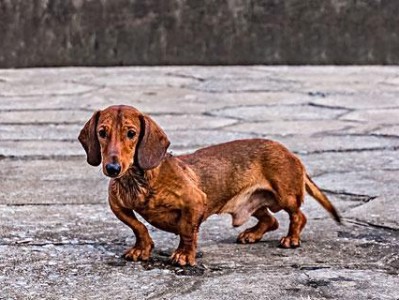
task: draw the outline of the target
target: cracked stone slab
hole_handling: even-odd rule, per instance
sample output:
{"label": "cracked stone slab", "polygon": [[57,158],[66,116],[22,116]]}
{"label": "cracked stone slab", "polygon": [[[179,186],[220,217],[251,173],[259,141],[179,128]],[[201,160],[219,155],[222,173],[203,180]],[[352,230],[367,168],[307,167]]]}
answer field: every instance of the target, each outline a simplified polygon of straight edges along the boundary
{"label": "cracked stone slab", "polygon": [[[64,95],[80,95],[94,91],[99,88],[83,84],[79,84],[71,82],[57,81],[49,80],[47,81],[35,76],[35,77],[27,79],[20,80],[17,82],[12,82],[8,81],[2,82],[0,80],[0,99],[3,97],[14,97],[37,96],[42,96],[40,97],[55,95],[61,96]],[[40,89],[36,88],[39,86],[41,87]]]}
{"label": "cracked stone slab", "polygon": [[[0,144],[0,156],[24,158],[47,158],[75,156],[83,157],[85,154],[83,149],[77,139],[77,134],[75,139],[69,140],[3,140]],[[200,147],[204,147],[213,144],[225,142],[238,139],[254,137],[256,136],[244,133],[224,132],[216,130],[168,130],[167,134],[172,144],[169,149],[172,153],[181,154],[195,151]],[[73,131],[66,134],[73,138]]]}
{"label": "cracked stone slab", "polygon": [[137,108],[143,112],[154,115],[167,114],[201,114],[206,112],[211,108],[220,108],[223,104],[218,98],[212,95],[206,95],[203,93],[190,91],[185,89],[167,86],[169,87],[144,87],[133,91],[133,92],[138,94],[132,97],[132,89],[128,87],[116,88],[108,89],[107,92],[101,92],[101,95],[114,103],[127,103]]}
{"label": "cracked stone slab", "polygon": [[[43,117],[42,121],[31,124],[29,120],[24,120],[28,123],[9,124],[0,126],[0,139],[4,141],[8,140],[21,141],[35,141],[39,140],[44,141],[68,141],[75,142],[84,124],[81,120],[77,125],[72,117],[69,121],[66,115],[65,120],[58,120],[62,124],[52,123],[47,124],[49,117],[46,121]],[[174,131],[181,130],[202,130],[200,129],[211,130],[231,125],[238,121],[232,119],[215,117],[204,115],[191,115],[187,114],[177,115],[164,114],[157,116],[151,116],[163,129],[173,137]],[[87,112],[84,116],[78,118],[82,119],[87,118],[86,122],[91,116],[91,112]],[[56,120],[58,116],[53,116],[52,119]],[[72,124],[64,124],[70,122]]]}
{"label": "cracked stone slab", "polygon": [[168,71],[168,75],[172,76],[183,77],[188,77],[196,79],[200,82],[207,80],[211,80],[215,78],[240,78],[244,77],[249,78],[261,78],[265,76],[272,76],[280,72],[272,67],[268,68],[263,68],[259,66],[245,66],[244,69],[233,66],[213,66],[209,67],[199,66],[191,66],[190,68],[172,67],[165,67]]}
{"label": "cracked stone slab", "polygon": [[208,146],[212,144],[216,144],[226,142],[237,139],[242,139],[247,138],[256,137],[256,135],[247,133],[231,132],[226,132],[219,130],[180,130],[176,131],[168,131],[166,132],[171,142],[171,149],[177,149],[175,150],[184,149],[190,150],[190,152],[197,150],[198,148]]}
{"label": "cracked stone slab", "polygon": [[241,122],[238,124],[225,127],[224,130],[239,132],[255,133],[261,135],[279,135],[283,136],[290,135],[311,135],[315,134],[340,132],[348,129],[354,126],[353,122],[348,122],[337,120],[329,120],[327,124],[325,121],[317,120],[308,121],[306,120],[299,120],[297,121],[280,121],[258,122],[254,123],[250,122]]}
{"label": "cracked stone slab", "polygon": [[42,204],[60,203],[64,204],[87,203],[99,203],[107,200],[106,185],[107,187],[106,181],[101,179],[79,179],[59,180],[49,181],[41,180],[36,178],[32,179],[27,179],[18,183],[18,188],[16,188],[16,180],[3,179],[1,184],[0,199],[0,203],[10,205],[33,204],[37,203]]}
{"label": "cracked stone slab", "polygon": [[129,264],[122,264],[102,246],[79,246],[59,247],[51,245],[47,247],[8,247],[0,246],[0,251],[2,256],[7,252],[14,252],[7,260],[13,262],[13,266],[2,266],[2,274],[0,278],[2,285],[2,297],[11,298],[19,297],[28,298],[48,298],[49,296],[57,298],[75,298],[86,299],[102,297],[107,298],[114,298],[116,294],[123,299],[133,298],[138,299],[143,299],[154,293],[164,291],[175,285],[188,285],[191,279],[186,277],[179,277],[167,270],[161,270],[155,269],[146,271],[142,267]]}
{"label": "cracked stone slab", "polygon": [[373,131],[373,133],[382,135],[386,135],[399,136],[399,125],[394,125],[390,126],[386,126],[380,127],[380,128]]}
{"label": "cracked stone slab", "polygon": [[[336,270],[318,270],[306,272],[297,272],[287,269],[282,268],[273,272],[267,269],[263,270],[254,270],[254,277],[249,278],[241,276],[238,272],[224,276],[221,278],[213,278],[200,286],[201,288],[192,292],[188,295],[182,295],[175,299],[191,299],[204,296],[203,291],[209,290],[213,293],[206,293],[210,298],[225,299],[230,299],[230,291],[232,284],[234,287],[234,293],[242,298],[253,299],[278,299],[282,297],[285,299],[314,299],[361,298],[365,298],[370,297],[374,293],[378,293],[380,299],[394,299],[392,292],[396,292],[395,286],[398,282],[394,275],[386,277],[388,275],[364,270],[355,271],[334,269]],[[372,284],[370,287],[369,282],[378,282],[387,278],[384,285]],[[215,286],[219,286],[217,290],[213,290]],[[359,285],[365,288],[358,289]],[[275,282],[279,283],[276,287]]]}
{"label": "cracked stone slab", "polygon": [[[395,115],[399,106],[398,67],[320,67],[246,66],[242,67],[185,67],[79,68],[0,70],[0,81],[7,96],[0,98],[0,272],[1,298],[70,298],[87,299],[96,297],[130,299],[195,299],[252,299],[336,299],[396,299],[398,294],[398,242],[397,199],[398,166],[397,151],[399,144]],[[95,110],[121,103],[132,105],[149,114],[163,126],[172,143],[170,150],[175,154],[191,152],[200,147],[241,138],[263,137],[278,140],[299,154],[316,182],[327,194],[344,218],[343,226],[338,226],[317,202],[307,197],[302,208],[309,220],[302,235],[302,247],[286,251],[277,247],[279,239],[287,233],[289,221],[286,212],[276,213],[281,228],[267,234],[260,243],[251,245],[234,244],[238,233],[255,223],[254,218],[240,228],[232,228],[230,215],[211,216],[200,228],[198,267],[191,270],[169,265],[168,258],[179,242],[179,237],[148,226],[155,243],[153,259],[147,263],[130,263],[120,258],[121,253],[135,242],[134,234],[112,214],[107,203],[107,180],[99,169],[86,164],[84,151],[76,139],[81,127]],[[264,123],[253,122],[253,116],[262,120],[270,108],[276,111]],[[243,108],[254,106],[259,110],[250,111],[235,123]],[[212,114],[222,112],[227,108],[236,113],[233,117]],[[264,125],[270,126],[270,131],[262,131]]]}
{"label": "cracked stone slab", "polygon": [[81,76],[73,80],[77,83],[89,84],[99,86],[110,86],[114,87],[125,86],[129,86],[133,88],[137,88],[141,86],[173,86],[177,87],[186,85],[196,81],[195,79],[188,77],[171,76],[164,72],[158,73],[150,69],[141,69],[133,70],[126,68],[118,68],[112,69],[107,72],[103,72],[94,77],[92,76]]}
{"label": "cracked stone slab", "polygon": [[381,128],[382,125],[377,123],[362,123],[355,121],[349,121],[353,123],[351,127],[346,129],[345,132],[346,134],[359,135],[383,135],[376,132]]}
{"label": "cracked stone slab", "polygon": [[348,96],[357,94],[366,96],[373,95],[370,97],[377,97],[383,93],[398,93],[398,88],[391,86],[384,86],[378,82],[374,82],[362,79],[363,80],[355,80],[351,82],[344,78],[337,80],[337,76],[332,75],[330,78],[322,76],[314,80],[308,80],[304,83],[302,88],[297,91],[302,91],[314,95],[321,95],[323,98],[332,95],[337,96]]}
{"label": "cracked stone slab", "polygon": [[[282,77],[293,78],[303,78],[303,81],[307,81],[310,79],[322,81],[325,75],[326,77],[335,82],[364,81],[370,81],[377,82],[397,77],[397,67],[393,66],[389,66],[382,68],[378,66],[339,66],[339,67],[331,65],[332,66],[298,66],[294,67],[290,66],[253,66],[252,68],[263,72],[281,75]],[[332,75],[336,75],[334,80]]]}
{"label": "cracked stone slab", "polygon": [[[326,271],[327,270],[318,269],[320,270],[311,270],[305,273],[305,276],[301,276],[299,280],[302,285],[313,287],[314,289],[318,289],[320,294],[327,298],[344,298],[351,297],[364,299],[370,297],[370,291],[380,299],[393,299],[396,292],[396,287],[392,291],[393,286],[399,283],[398,277],[392,276],[388,276],[384,273],[375,272],[367,270],[340,270],[334,269]],[[357,289],[355,293],[353,289],[359,287],[363,287]],[[378,283],[383,280],[384,284]]]}
{"label": "cracked stone slab", "polygon": [[9,85],[14,85],[23,84],[28,81],[30,85],[36,84],[41,85],[44,83],[49,83],[55,86],[60,83],[65,83],[84,82],[84,85],[97,87],[101,87],[107,85],[159,85],[168,85],[175,81],[185,83],[196,79],[188,77],[181,77],[170,75],[176,67],[137,67],[133,68],[119,67],[97,68],[84,68],[80,67],[64,68],[46,68],[26,69],[22,72],[10,69],[0,70],[1,83]]}
{"label": "cracked stone slab", "polygon": [[288,148],[301,154],[317,153],[324,152],[352,152],[350,151],[356,152],[370,150],[385,150],[394,149],[399,146],[399,140],[395,138],[391,138],[382,136],[358,135],[348,135],[344,133],[341,135],[324,135],[308,137],[309,136],[285,136],[287,137],[279,136],[264,136],[267,138],[274,139],[279,141],[288,147]]}
{"label": "cracked stone slab", "polygon": [[[44,97],[43,95],[30,96],[18,97],[8,97],[0,98],[0,110],[7,111],[17,111],[21,110],[30,111],[36,111],[53,109],[54,110],[66,109],[70,109],[74,110],[79,109],[95,110],[107,104],[102,98],[93,96],[100,93],[97,91],[88,95],[84,95],[48,96]],[[82,99],[87,99],[86,101],[82,101]],[[0,113],[3,115],[4,111]]]}
{"label": "cracked stone slab", "polygon": [[395,230],[399,230],[399,207],[397,197],[391,197],[394,196],[389,194],[384,196],[375,198],[371,201],[360,206],[354,208],[349,211],[346,215],[347,217],[355,219],[365,223],[366,224],[372,224],[376,226],[382,226],[394,229]]}
{"label": "cracked stone slab", "polygon": [[223,127],[236,123],[237,121],[233,119],[225,118],[220,118],[204,115],[192,115],[186,114],[184,115],[168,115],[154,116],[153,119],[164,129],[167,135],[168,130],[190,130],[211,129]]}
{"label": "cracked stone slab", "polygon": [[[86,200],[76,203],[64,201],[60,202],[55,201],[43,203],[43,201],[14,203],[19,206],[9,205],[13,203],[2,203],[0,213],[1,221],[1,243],[10,245],[25,244],[37,245],[46,244],[87,244],[111,242],[116,238],[121,239],[129,244],[134,244],[134,236],[131,230],[116,218],[109,208],[107,200],[107,191],[98,186],[107,187],[107,182],[97,183],[97,187],[86,181],[87,189],[81,189],[81,193],[86,195]],[[340,226],[334,224],[333,220],[328,214],[314,199],[306,198],[303,209],[308,219],[307,228],[303,235],[303,241],[315,242],[319,239],[329,240],[336,238]],[[236,228],[232,227],[232,221],[230,215],[213,215],[202,224],[199,236],[199,242],[201,246],[207,246],[216,242],[227,242],[233,246],[236,238],[240,232],[256,223],[255,219],[251,219],[241,227]],[[178,246],[178,236],[157,229],[143,221],[156,241],[158,250],[170,249]],[[281,225],[279,229],[266,235],[264,241],[273,242],[277,248],[278,240],[287,232],[289,221],[287,212],[281,211],[275,215]],[[335,204],[339,211],[352,208],[352,204],[331,196],[331,201]],[[317,225],[321,219],[332,229],[327,232],[317,232]],[[52,195],[49,191],[46,195],[49,199]]]}
{"label": "cracked stone slab", "polygon": [[354,152],[335,152],[317,153],[300,156],[310,174],[315,174],[315,175],[332,172],[340,173],[358,171],[372,172],[375,170],[399,170],[399,162],[397,152],[396,150],[390,150],[370,151],[364,150],[366,151]]}
{"label": "cracked stone slab", "polygon": [[41,110],[39,111],[6,111],[1,113],[1,118],[0,123],[11,124],[60,124],[58,123],[69,124],[79,123],[83,124],[92,116],[93,112],[88,111],[76,110]]}
{"label": "cracked stone slab", "polygon": [[[115,241],[115,236],[124,236],[129,242],[133,244],[131,230],[117,219],[110,210],[106,199],[103,199],[99,204],[66,205],[21,205],[16,208],[9,206],[2,207],[0,214],[2,218],[1,243],[9,245],[45,245],[49,244],[58,245],[91,244],[99,244],[113,241],[118,245],[121,241]],[[157,231],[155,236],[161,233]],[[26,218],[27,214],[31,217]]]}
{"label": "cracked stone slab", "polygon": [[[258,92],[254,93],[246,92],[242,92],[237,95],[233,93],[219,94],[206,94],[206,99],[215,99],[220,105],[219,109],[223,109],[227,105],[230,107],[236,106],[240,107],[244,105],[247,106],[257,106],[290,105],[304,105],[309,103],[312,99],[312,97],[305,93],[298,92],[282,91],[276,92]],[[208,112],[212,113],[211,106]]]}
{"label": "cracked stone slab", "polygon": [[12,140],[16,141],[27,140],[57,140],[61,141],[70,140],[76,140],[83,126],[84,125],[68,124],[44,124],[40,125],[34,124],[19,124],[13,125],[1,125],[0,130],[0,140]]}
{"label": "cracked stone slab", "polygon": [[[377,291],[379,296],[389,297],[389,293],[397,291],[397,276],[394,272],[398,260],[392,254],[393,247],[381,240],[373,241],[379,232],[375,229],[355,226],[345,229],[339,233],[342,237],[328,239],[330,230],[326,223],[320,222],[317,227],[323,226],[325,239],[305,242],[302,247],[294,250],[287,250],[276,248],[275,241],[259,243],[255,245],[239,245],[221,240],[203,245],[200,250],[205,254],[198,260],[206,267],[204,275],[194,276],[179,276],[179,268],[168,265],[167,260],[162,252],[155,252],[151,263],[133,263],[122,260],[118,254],[126,246],[124,241],[116,240],[126,232],[115,233],[110,242],[96,241],[86,244],[56,244],[48,244],[41,246],[32,244],[0,245],[0,253],[5,259],[0,262],[1,269],[0,280],[5,288],[1,291],[6,297],[25,296],[38,297],[47,295],[86,298],[94,297],[100,291],[103,296],[109,295],[116,290],[122,299],[134,297],[142,298],[151,297],[156,299],[162,296],[169,297],[212,299],[216,296],[225,299],[253,296],[260,297],[266,294],[275,298],[282,297],[295,300],[299,296],[313,297],[328,296],[332,292],[356,299],[360,295],[366,297],[373,295]],[[386,282],[383,286],[368,285],[359,292],[358,285],[364,285],[368,279]],[[161,236],[155,236],[156,245],[165,242]],[[353,241],[347,240],[350,235],[358,239]],[[347,278],[352,278],[351,284],[347,284]],[[365,254],[368,258],[366,264],[363,258]],[[216,223],[216,231],[221,232]],[[337,260],[343,267],[337,266]],[[279,282],[277,289],[274,282]]]}
{"label": "cracked stone slab", "polygon": [[[327,190],[334,191],[338,193],[345,193],[363,195],[367,195],[371,197],[375,197],[384,195],[394,197],[399,194],[397,190],[397,179],[399,175],[399,170],[374,170],[373,172],[367,171],[349,171],[351,172],[326,173],[316,177],[317,181]],[[392,209],[398,210],[399,205],[394,205]]]}
{"label": "cracked stone slab", "polygon": [[75,203],[101,203],[107,200],[107,190],[108,180],[102,174],[100,168],[91,167],[86,162],[84,156],[80,159],[72,160],[12,160],[8,159],[0,160],[0,204],[16,205],[21,204],[51,204],[58,203],[62,204]]}
{"label": "cracked stone slab", "polygon": [[[382,249],[396,246],[394,239],[392,246],[389,241],[398,235],[394,232],[388,232],[385,238],[381,233],[383,229],[347,224],[343,226],[331,225],[334,221],[324,218],[310,219],[303,234],[303,246],[295,250],[282,249],[277,247],[279,238],[288,230],[288,217],[284,212],[276,215],[282,227],[276,231],[268,233],[260,243],[251,245],[242,245],[234,243],[237,234],[255,222],[251,221],[239,228],[232,228],[230,217],[226,215],[212,216],[202,224],[199,238],[200,252],[204,252],[200,263],[227,267],[233,262],[237,265],[250,268],[254,266],[254,261],[261,265],[270,266],[290,265],[296,262],[305,265],[318,263],[328,265],[335,264],[335,257],[326,256],[323,251],[331,253],[338,250],[343,251],[337,254],[348,263],[363,263],[360,256],[356,257],[350,257],[361,245],[368,244],[372,241]],[[1,212],[2,246],[22,246],[41,247],[44,252],[47,246],[58,246],[62,247],[91,245],[106,246],[112,256],[118,256],[128,247],[134,243],[134,236],[130,229],[117,219],[112,213],[106,203],[95,205],[43,206],[35,206],[27,205],[15,207],[3,206]],[[178,236],[159,230],[145,222],[155,243],[155,254],[162,252],[171,253],[178,244]],[[376,250],[366,264],[377,264],[382,257]],[[248,261],[241,259],[245,256],[254,258]],[[272,261],[264,257],[275,257]],[[347,240],[351,234],[354,240]],[[33,215],[29,219],[25,216],[29,214]],[[306,212],[311,217],[314,213]],[[228,251],[231,256],[225,256]]]}
{"label": "cracked stone slab", "polygon": [[[372,109],[377,107],[381,109],[386,108],[399,107],[399,100],[396,93],[377,92],[367,93],[361,92],[361,95],[357,92],[350,95],[334,95],[336,94],[327,95],[324,97],[316,97],[312,99],[312,103],[319,105],[331,106],[334,107],[334,106],[343,108],[365,110],[366,109]],[[359,97],[361,97],[361,101],[359,101]],[[375,104],[378,103],[378,106]]]}
{"label": "cracked stone slab", "polygon": [[54,157],[61,156],[59,157],[76,156],[80,156],[84,155],[83,149],[78,141],[51,141],[47,140],[43,141],[39,140],[35,140],[23,141],[15,140],[13,141],[1,141],[0,146],[0,155],[8,157]]}
{"label": "cracked stone slab", "polygon": [[341,119],[346,120],[356,121],[363,122],[372,122],[380,124],[396,124],[398,121],[399,109],[393,108],[388,109],[376,109],[372,110],[356,111],[349,113],[342,117]]}
{"label": "cracked stone slab", "polygon": [[190,91],[183,88],[171,86],[149,86],[145,85],[138,88],[129,86],[110,86],[94,92],[89,95],[84,95],[85,101],[80,101],[87,104],[92,103],[94,99],[100,104],[96,106],[91,105],[93,111],[104,108],[110,105],[124,104],[133,106],[137,108],[142,112],[154,115],[167,114],[201,114],[206,112],[210,109],[219,108],[225,104],[219,97],[199,92]]}
{"label": "cracked stone slab", "polygon": [[[37,112],[49,110],[85,110],[93,112],[111,105],[125,104],[134,106],[154,113],[161,112],[187,112],[187,106],[193,106],[193,112],[200,107],[205,111],[204,104],[196,103],[197,96],[191,92],[171,87],[151,87],[145,86],[138,89],[136,88],[121,86],[123,87],[105,87],[83,95],[65,95],[67,96],[53,95],[44,97],[40,95],[35,96],[13,97],[4,97],[4,101],[0,101],[0,110],[9,111],[17,111],[21,110]],[[208,106],[212,107],[211,103],[207,103]],[[160,97],[164,101],[159,101]]]}
{"label": "cracked stone slab", "polygon": [[280,69],[276,76],[290,80],[297,80],[303,84],[300,90],[313,93],[319,92],[325,95],[331,94],[344,95],[374,93],[376,96],[385,92],[398,92],[397,86],[393,84],[385,84],[390,81],[397,77],[397,71],[393,68],[384,70],[380,70],[376,67],[372,66],[368,67],[362,67],[358,66],[354,67],[344,67],[340,68],[339,74],[335,71],[336,67],[331,66],[331,68],[323,66],[310,67],[306,66],[301,66],[293,71],[289,70]]}
{"label": "cracked stone slab", "polygon": [[292,120],[317,120],[334,119],[347,112],[345,109],[333,109],[308,105],[289,105],[285,106],[281,105],[269,106],[245,106],[229,107],[211,112],[214,115],[228,117],[244,120],[249,120],[253,122],[258,121],[269,121]]}
{"label": "cracked stone slab", "polygon": [[138,91],[143,91],[139,96],[131,97],[132,90],[129,88],[123,88],[113,89],[107,92],[103,91],[97,93],[105,96],[115,102],[122,99],[137,99],[132,101],[132,105],[136,106],[145,112],[152,113],[184,112],[190,114],[207,112],[206,113],[211,114],[213,110],[222,109],[227,104],[241,106],[244,100],[246,105],[259,105],[294,104],[296,105],[309,102],[312,98],[304,94],[298,93],[278,92],[240,93],[239,97],[234,94],[211,94],[199,91],[193,91],[188,89],[182,88],[166,87],[168,88],[152,88],[147,90],[141,89]]}
{"label": "cracked stone slab", "polygon": [[300,86],[300,82],[284,80],[279,78],[272,77],[248,78],[249,77],[236,78],[222,75],[209,80],[183,85],[184,88],[196,91],[200,91],[210,93],[232,93],[265,92],[273,92],[294,90]]}

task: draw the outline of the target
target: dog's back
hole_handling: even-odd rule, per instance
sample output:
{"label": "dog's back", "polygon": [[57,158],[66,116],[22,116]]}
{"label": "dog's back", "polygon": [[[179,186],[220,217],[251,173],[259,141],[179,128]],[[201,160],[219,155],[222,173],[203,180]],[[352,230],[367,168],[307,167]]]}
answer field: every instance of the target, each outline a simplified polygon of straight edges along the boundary
{"label": "dog's back", "polygon": [[264,139],[250,139],[246,140],[239,140],[208,147],[199,150],[191,154],[177,157],[187,164],[199,176],[201,188],[207,195],[208,199],[208,205],[220,209],[230,200],[242,193],[249,194],[253,191],[264,189],[275,193],[284,195],[286,193],[302,195],[304,191],[304,169],[299,159],[278,142]]}

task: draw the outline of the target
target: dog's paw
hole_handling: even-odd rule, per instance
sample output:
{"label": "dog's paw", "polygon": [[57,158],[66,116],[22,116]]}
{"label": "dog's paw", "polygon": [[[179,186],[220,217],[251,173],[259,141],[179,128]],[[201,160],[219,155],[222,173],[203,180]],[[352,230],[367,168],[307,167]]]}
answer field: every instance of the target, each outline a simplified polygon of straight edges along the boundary
{"label": "dog's paw", "polygon": [[246,244],[259,242],[262,238],[265,233],[271,231],[278,229],[279,225],[278,221],[274,218],[270,225],[269,223],[266,228],[263,228],[258,224],[251,228],[246,229],[246,230],[239,234],[237,238],[237,243]]}
{"label": "dog's paw", "polygon": [[240,233],[238,237],[237,238],[237,243],[246,244],[259,242],[262,239],[263,235],[258,232],[250,230],[252,229],[248,229],[241,233]]}
{"label": "dog's paw", "polygon": [[147,261],[150,257],[152,248],[151,246],[145,247],[144,247],[135,246],[131,248],[127,250],[126,250],[122,256],[124,259],[132,261],[139,261],[139,260],[143,261]]}
{"label": "dog's paw", "polygon": [[172,263],[177,264],[181,266],[187,266],[185,265],[194,266],[196,265],[195,257],[195,253],[187,252],[180,249],[177,249],[172,255],[171,257]]}
{"label": "dog's paw", "polygon": [[296,248],[300,246],[300,239],[294,237],[289,236],[281,238],[280,243],[280,247],[283,248]]}

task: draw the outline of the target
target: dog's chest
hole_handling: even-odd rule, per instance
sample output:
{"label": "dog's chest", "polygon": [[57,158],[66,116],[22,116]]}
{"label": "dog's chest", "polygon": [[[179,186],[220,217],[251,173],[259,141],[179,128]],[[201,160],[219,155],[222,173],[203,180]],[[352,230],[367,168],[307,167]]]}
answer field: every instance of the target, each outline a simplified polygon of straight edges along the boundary
{"label": "dog's chest", "polygon": [[170,186],[161,188],[161,187],[154,186],[154,192],[140,201],[135,201],[135,205],[134,210],[138,213],[150,224],[162,230],[174,233],[178,233],[178,227],[179,221],[182,215],[182,211],[186,202],[181,190],[178,187],[172,188]]}

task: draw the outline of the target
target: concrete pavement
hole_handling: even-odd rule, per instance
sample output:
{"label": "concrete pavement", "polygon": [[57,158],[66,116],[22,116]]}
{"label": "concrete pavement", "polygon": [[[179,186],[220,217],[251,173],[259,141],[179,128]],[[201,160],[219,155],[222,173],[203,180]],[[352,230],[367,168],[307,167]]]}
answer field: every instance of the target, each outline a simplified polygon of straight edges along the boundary
{"label": "concrete pavement", "polygon": [[[0,70],[0,299],[314,299],[399,299],[399,209],[398,198],[399,158],[399,67],[254,67],[155,67]],[[112,104],[130,104],[151,115],[165,130],[171,141],[171,151],[176,154],[193,151],[199,147],[239,138],[262,137],[279,140],[299,155],[316,182],[325,190],[345,219],[344,226],[338,226],[312,198],[306,198],[304,208],[309,221],[303,234],[303,246],[294,250],[277,249],[278,239],[287,232],[288,219],[285,213],[279,213],[280,229],[265,236],[261,243],[251,245],[236,245],[234,241],[243,228],[232,228],[230,216],[213,216],[203,224],[200,233],[198,267],[183,269],[168,264],[168,257],[176,246],[179,238],[149,226],[155,245],[153,259],[147,263],[127,262],[120,258],[121,253],[134,242],[134,234],[114,217],[107,205],[106,194],[107,182],[100,170],[86,164],[84,152],[76,138],[82,126],[94,111]]]}

